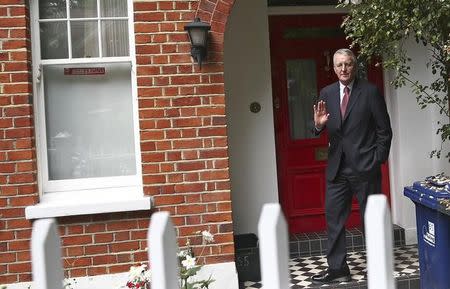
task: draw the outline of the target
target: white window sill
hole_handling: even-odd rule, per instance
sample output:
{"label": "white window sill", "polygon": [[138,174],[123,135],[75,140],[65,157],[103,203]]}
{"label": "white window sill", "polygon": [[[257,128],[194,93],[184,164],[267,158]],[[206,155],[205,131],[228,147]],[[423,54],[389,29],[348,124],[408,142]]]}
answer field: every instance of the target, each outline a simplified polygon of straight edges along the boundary
{"label": "white window sill", "polygon": [[134,199],[129,199],[103,200],[100,202],[78,202],[74,203],[62,202],[45,202],[31,206],[26,207],[25,214],[26,219],[34,219],[54,217],[59,217],[79,215],[98,214],[128,211],[149,210],[153,207],[153,197],[141,197]]}

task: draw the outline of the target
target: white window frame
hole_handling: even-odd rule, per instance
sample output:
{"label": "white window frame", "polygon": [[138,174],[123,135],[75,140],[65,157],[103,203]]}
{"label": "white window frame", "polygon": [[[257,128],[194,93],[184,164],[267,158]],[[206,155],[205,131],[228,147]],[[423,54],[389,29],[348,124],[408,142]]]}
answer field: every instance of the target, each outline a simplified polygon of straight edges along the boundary
{"label": "white window frame", "polygon": [[[133,0],[127,0],[128,15],[124,17],[111,17],[116,20],[128,20],[129,56],[121,57],[102,57],[102,44],[101,29],[99,29],[99,57],[85,58],[72,58],[70,32],[68,36],[68,43],[69,57],[65,59],[41,59],[39,23],[39,1],[30,1],[33,72],[33,97],[35,121],[38,179],[38,184],[40,203],[26,208],[26,219],[114,212],[152,209],[152,198],[144,196],[143,191],[138,109],[136,65],[133,12]],[[135,145],[136,174],[132,176],[126,176],[80,179],[50,181],[48,174],[47,143],[45,122],[44,87],[41,74],[45,65],[72,65],[85,64],[100,65],[107,63],[131,63],[131,79],[133,118]],[[94,18],[83,18],[83,20],[95,20],[100,21],[100,17]],[[110,17],[101,17],[101,21],[111,19]],[[67,25],[68,33],[71,25]],[[68,8],[69,0],[65,2]],[[70,19],[68,14],[66,20]]]}

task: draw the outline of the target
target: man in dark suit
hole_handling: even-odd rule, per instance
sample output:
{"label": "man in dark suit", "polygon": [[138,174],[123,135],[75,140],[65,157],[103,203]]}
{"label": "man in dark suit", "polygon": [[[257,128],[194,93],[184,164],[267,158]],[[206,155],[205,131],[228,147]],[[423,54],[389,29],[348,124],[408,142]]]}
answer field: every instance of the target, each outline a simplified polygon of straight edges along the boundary
{"label": "man in dark suit", "polygon": [[351,280],[349,268],[346,261],[346,246],[345,225],[351,210],[352,196],[355,195],[359,203],[362,222],[366,206],[368,195],[381,193],[381,164],[387,160],[389,153],[392,136],[390,121],[384,98],[376,87],[365,80],[356,78],[357,65],[355,56],[350,49],[339,49],[333,56],[334,69],[339,81],[321,89],[319,102],[314,107],[314,131],[318,135],[327,127],[329,139],[328,162],[326,173],[327,184],[325,208],[326,213],[328,240],[328,249],[327,254],[328,270],[311,278],[314,284],[322,284]]}

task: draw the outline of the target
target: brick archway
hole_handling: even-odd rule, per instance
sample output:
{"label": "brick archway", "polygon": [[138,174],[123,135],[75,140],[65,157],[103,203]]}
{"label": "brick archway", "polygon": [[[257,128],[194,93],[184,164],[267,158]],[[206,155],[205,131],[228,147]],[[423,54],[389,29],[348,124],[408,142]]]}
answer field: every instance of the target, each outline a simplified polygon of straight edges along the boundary
{"label": "brick archway", "polygon": [[214,54],[223,54],[223,45],[224,33],[226,28],[226,24],[235,0],[200,0],[194,17],[198,17],[205,22],[210,23],[211,27],[211,34],[210,49],[213,59],[217,60]]}
{"label": "brick archway", "polygon": [[201,18],[204,21],[211,23],[213,33],[214,32],[223,33],[225,30],[226,21],[230,13],[235,0],[200,0],[196,12],[196,16]]}

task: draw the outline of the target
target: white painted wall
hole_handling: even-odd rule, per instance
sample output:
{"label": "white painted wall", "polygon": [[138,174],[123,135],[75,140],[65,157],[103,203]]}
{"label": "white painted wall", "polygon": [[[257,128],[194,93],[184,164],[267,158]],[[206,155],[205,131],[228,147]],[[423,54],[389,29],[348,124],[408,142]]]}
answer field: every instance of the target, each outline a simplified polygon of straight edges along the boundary
{"label": "white painted wall", "polygon": [[[435,107],[431,106],[423,110],[418,106],[415,95],[409,87],[403,87],[396,90],[389,86],[388,81],[393,78],[386,72],[385,77],[385,85],[394,137],[392,144],[390,157],[391,193],[393,216],[393,222],[399,225],[405,229],[407,243],[417,243],[416,227],[415,206],[411,200],[403,195],[403,188],[410,185],[417,180],[422,180],[427,176],[442,172],[450,174],[450,166],[447,159],[429,158],[429,152],[440,146],[440,138],[436,135],[437,119],[444,119]],[[425,47],[417,44],[413,39],[406,43],[409,55],[413,59],[411,70],[415,79],[430,82],[433,76],[430,70],[426,70],[426,65],[428,52]]]}
{"label": "white painted wall", "polygon": [[[257,232],[257,223],[263,203],[278,202],[277,176],[272,105],[272,93],[270,67],[270,55],[267,10],[267,1],[263,0],[252,1],[244,0],[237,0],[229,17],[225,34],[224,50],[226,103],[228,120],[228,127],[233,217],[235,234]],[[251,113],[248,106],[254,101],[259,102],[262,108],[259,113]]]}

